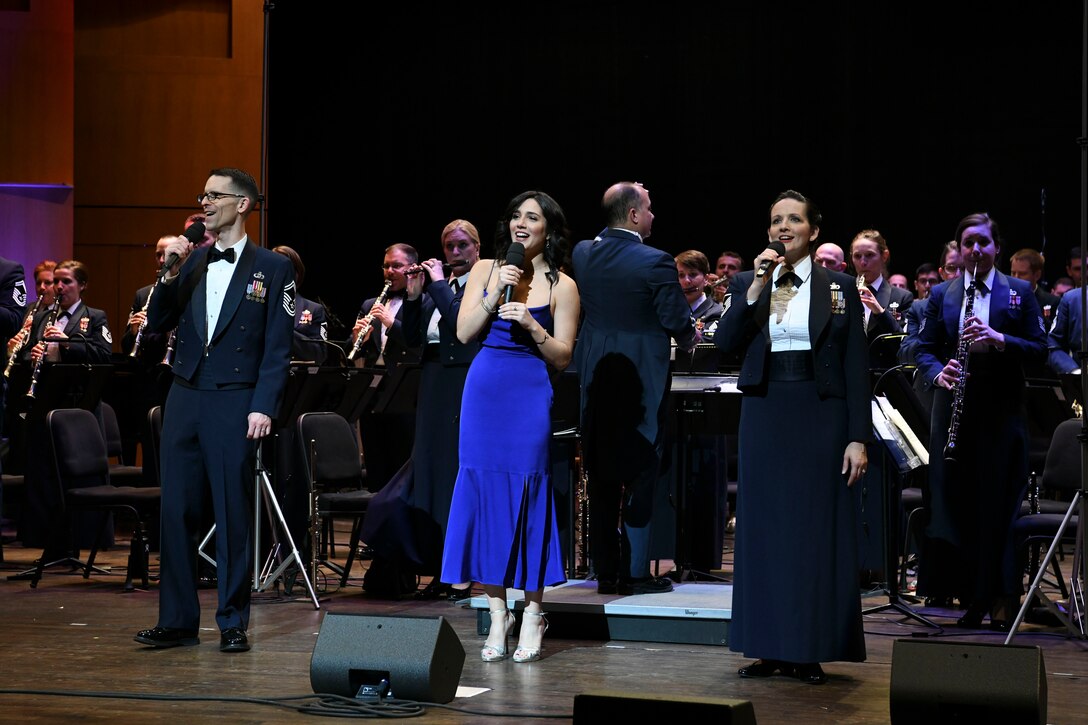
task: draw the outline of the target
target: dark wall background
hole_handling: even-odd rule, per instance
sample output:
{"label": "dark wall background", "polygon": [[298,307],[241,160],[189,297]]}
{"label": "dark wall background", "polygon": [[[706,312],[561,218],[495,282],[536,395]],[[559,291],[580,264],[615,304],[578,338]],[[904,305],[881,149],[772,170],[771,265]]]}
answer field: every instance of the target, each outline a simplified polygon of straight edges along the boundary
{"label": "dark wall background", "polygon": [[565,207],[573,240],[594,236],[602,226],[598,200],[610,182],[640,180],[651,190],[656,215],[652,244],[673,253],[696,247],[712,257],[727,247],[753,257],[766,241],[766,210],[775,193],[793,187],[815,199],[825,213],[821,239],[846,245],[858,230],[876,226],[890,242],[892,271],[909,275],[922,261],[933,261],[963,215],[984,209],[1002,223],[1006,252],[1043,245],[1042,189],[1046,192],[1045,231],[1049,278],[1061,275],[1067,250],[1079,242],[1082,11],[1079,3],[1040,3],[999,14],[983,3],[812,8],[773,3],[556,2],[488,10],[476,3],[372,5],[279,0],[270,15],[268,215],[269,243],[295,245],[309,268],[302,294],[323,299],[348,323],[362,300],[381,290],[381,249],[393,242],[411,242],[426,256],[440,256],[438,235],[446,222],[460,216],[478,224],[488,249],[496,219],[512,196],[530,187],[546,190]]}

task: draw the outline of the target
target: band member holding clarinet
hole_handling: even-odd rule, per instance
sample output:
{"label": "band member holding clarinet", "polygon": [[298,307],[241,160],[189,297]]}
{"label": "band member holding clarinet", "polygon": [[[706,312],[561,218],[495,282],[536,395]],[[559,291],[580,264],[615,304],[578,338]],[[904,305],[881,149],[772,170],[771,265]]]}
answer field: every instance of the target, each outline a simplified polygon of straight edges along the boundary
{"label": "band member holding clarinet", "polygon": [[977,629],[989,613],[991,629],[1004,630],[1016,610],[1022,588],[1022,575],[1016,568],[1010,529],[1028,485],[1028,439],[1025,424],[1025,365],[1045,359],[1046,340],[1041,313],[1030,283],[1004,275],[995,268],[1002,244],[997,223],[987,214],[971,214],[960,221],[955,234],[964,275],[933,287],[915,347],[919,374],[934,390],[931,430],[929,478],[930,518],[919,567],[918,592],[943,605],[955,596],[967,610],[957,624]]}
{"label": "band member holding clarinet", "polygon": [[[32,346],[25,348],[27,357],[33,366],[44,358],[44,363],[109,363],[113,339],[109,329],[106,314],[103,310],[89,307],[81,299],[88,282],[88,276],[85,266],[77,260],[65,260],[53,270],[55,308],[51,311],[57,313],[54,318],[49,310],[39,310],[33,322],[31,339],[36,343]],[[53,341],[44,343],[45,337]]]}
{"label": "band member holding clarinet", "polygon": [[[147,311],[150,299],[157,285],[151,284],[137,290],[133,301],[124,335],[121,341],[121,352],[133,358],[142,361],[149,367],[160,364],[165,354],[168,332],[164,334],[150,332],[146,329]],[[166,249],[170,242],[177,238],[173,235],[163,235],[158,240],[155,247],[156,271],[162,266],[165,260]]]}
{"label": "band member holding clarinet", "polygon": [[294,271],[288,259],[249,242],[245,222],[260,199],[257,184],[249,174],[236,168],[213,169],[199,198],[208,229],[219,234],[214,246],[193,248],[205,229],[196,223],[168,245],[162,278],[148,308],[148,329],[164,333],[177,326],[174,378],[164,411],[161,445],[162,512],[159,617],[157,626],[136,633],[135,641],[158,648],[197,645],[200,616],[197,563],[201,515],[209,491],[215,518],[218,603],[216,614],[221,652],[247,652],[251,586],[253,461],[260,441],[271,433],[289,370],[295,295]]}
{"label": "band member holding clarinet", "polygon": [[353,344],[349,359],[362,359],[365,367],[382,366],[391,368],[402,362],[419,362],[419,348],[410,349],[406,341],[402,323],[402,311],[406,282],[406,270],[413,267],[418,275],[418,253],[411,245],[398,243],[386,248],[383,262],[383,277],[388,286],[379,297],[366,299],[362,306],[351,336]]}

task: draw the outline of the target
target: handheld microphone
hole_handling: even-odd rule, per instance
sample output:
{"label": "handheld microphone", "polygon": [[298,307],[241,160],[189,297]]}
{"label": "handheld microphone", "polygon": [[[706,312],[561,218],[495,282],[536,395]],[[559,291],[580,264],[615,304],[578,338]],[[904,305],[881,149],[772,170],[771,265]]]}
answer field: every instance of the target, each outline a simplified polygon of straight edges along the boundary
{"label": "handheld microphone", "polygon": [[[183,232],[182,236],[191,244],[195,244],[203,238],[206,228],[204,223],[197,221],[192,224]],[[159,279],[164,277],[169,271],[179,260],[179,255],[175,253],[171,253],[166,258],[158,274]]]}
{"label": "handheld microphone", "polygon": [[[773,260],[765,259],[760,265],[755,274],[756,278],[760,278],[764,277],[769,268],[773,264]],[[785,254],[785,246],[779,241],[775,240],[770,242],[766,248],[775,252],[780,256]]]}
{"label": "handheld microphone", "polygon": [[[523,244],[516,242],[512,242],[506,254],[506,263],[520,267],[524,260],[525,249]],[[514,285],[507,285],[504,291],[504,303],[510,303],[514,289]]]}

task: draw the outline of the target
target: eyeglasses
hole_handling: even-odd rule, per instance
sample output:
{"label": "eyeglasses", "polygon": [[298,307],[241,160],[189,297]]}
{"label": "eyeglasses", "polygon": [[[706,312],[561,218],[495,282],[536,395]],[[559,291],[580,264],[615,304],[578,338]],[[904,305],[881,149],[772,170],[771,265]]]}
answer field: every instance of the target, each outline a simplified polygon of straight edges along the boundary
{"label": "eyeglasses", "polygon": [[211,191],[198,195],[197,199],[198,203],[203,203],[205,199],[213,203],[218,201],[219,199],[228,197],[241,198],[245,198],[245,195]]}
{"label": "eyeglasses", "polygon": [[382,269],[386,271],[392,270],[395,271],[399,271],[409,266],[405,264],[399,263],[394,263],[390,264],[383,264]]}

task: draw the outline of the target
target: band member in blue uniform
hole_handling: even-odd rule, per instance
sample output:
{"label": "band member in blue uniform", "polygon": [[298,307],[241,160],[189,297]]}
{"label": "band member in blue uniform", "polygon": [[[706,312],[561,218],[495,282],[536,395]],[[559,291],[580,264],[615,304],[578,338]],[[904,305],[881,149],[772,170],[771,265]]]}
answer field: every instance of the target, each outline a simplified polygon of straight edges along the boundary
{"label": "band member in blue uniform", "polygon": [[148,309],[148,328],[156,332],[177,328],[173,383],[164,409],[161,464],[162,496],[160,599],[158,626],[137,633],[135,640],[157,648],[199,644],[200,607],[197,595],[197,547],[206,490],[210,490],[216,525],[218,604],[216,614],[222,652],[248,651],[247,631],[250,609],[252,529],[251,505],[255,443],[271,433],[286,381],[290,359],[295,294],[294,271],[288,259],[249,242],[245,222],[260,199],[256,183],[248,173],[234,168],[213,169],[199,198],[208,228],[219,236],[213,246],[195,249],[181,236],[167,248],[167,258],[177,254],[181,267],[163,277]]}

